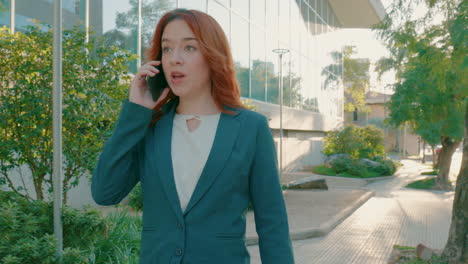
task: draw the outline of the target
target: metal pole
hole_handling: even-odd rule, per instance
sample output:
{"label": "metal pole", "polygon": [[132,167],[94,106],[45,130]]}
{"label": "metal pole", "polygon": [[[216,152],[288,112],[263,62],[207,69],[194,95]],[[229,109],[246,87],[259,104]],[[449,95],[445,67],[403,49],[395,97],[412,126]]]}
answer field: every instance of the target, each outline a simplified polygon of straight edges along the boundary
{"label": "metal pole", "polygon": [[280,180],[282,177],[283,168],[282,157],[282,148],[283,129],[282,126],[283,122],[282,121],[282,117],[283,97],[283,93],[282,89],[283,84],[282,77],[282,55],[284,54],[279,54],[280,62],[280,74],[279,78],[280,84],[279,90],[280,102],[280,154]]}
{"label": "metal pole", "polygon": [[137,64],[137,70],[141,65],[141,47],[142,29],[142,0],[138,0],[138,23],[137,42],[137,57],[138,55]]}
{"label": "metal pole", "polygon": [[88,43],[89,41],[89,0],[85,0],[85,28],[86,32],[85,43]]}
{"label": "metal pole", "polygon": [[15,2],[16,2],[15,0],[11,0],[10,5],[10,28],[11,34],[14,34],[15,32]]}
{"label": "metal pole", "polygon": [[56,254],[58,258],[58,263],[62,263],[63,249],[63,234],[61,218],[62,194],[61,178],[62,172],[62,0],[54,0],[54,21],[53,44],[53,149],[53,169],[54,217],[54,232],[57,243],[57,249]]}
{"label": "metal pole", "polygon": [[282,77],[282,55],[290,51],[286,49],[275,49],[272,51],[276,53],[279,55],[280,63],[279,85],[279,93],[280,101],[279,99],[280,105],[280,149],[279,153],[280,159],[280,168],[279,175],[281,180],[282,176],[283,168],[282,161],[283,152],[282,149],[282,141],[283,137],[282,118],[283,98],[283,89],[282,84],[283,86]]}

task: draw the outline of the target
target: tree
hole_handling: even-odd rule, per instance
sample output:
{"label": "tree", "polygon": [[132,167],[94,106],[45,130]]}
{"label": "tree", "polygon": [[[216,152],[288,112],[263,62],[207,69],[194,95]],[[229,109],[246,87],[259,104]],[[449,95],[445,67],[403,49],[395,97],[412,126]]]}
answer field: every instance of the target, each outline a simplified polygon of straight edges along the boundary
{"label": "tree", "polygon": [[462,75],[459,68],[463,65],[458,62],[464,55],[458,52],[455,44],[449,32],[448,23],[421,28],[423,20],[406,20],[401,27],[397,28],[388,20],[381,24],[379,33],[381,37],[391,49],[392,57],[380,61],[381,69],[394,68],[397,73],[397,82],[394,86],[395,92],[392,96],[389,104],[390,114],[389,120],[393,125],[398,126],[409,122],[414,127],[414,131],[431,144],[436,144],[434,135],[438,135],[440,141],[443,146],[440,155],[440,168],[437,183],[441,189],[450,189],[448,178],[451,158],[463,135],[463,124],[464,102],[463,88],[467,81],[466,73]]}
{"label": "tree", "polygon": [[[463,151],[462,166],[457,178],[452,213],[452,217],[448,240],[441,256],[450,264],[457,264],[468,263],[468,194],[468,148],[467,144],[468,118],[468,90],[468,66],[466,54],[468,53],[468,2],[464,0],[447,0],[407,1],[397,0],[393,5],[388,17],[377,28],[391,53],[391,57],[381,60],[381,70],[392,68],[396,70],[397,76],[396,91],[391,103],[392,114],[391,119],[393,123],[411,122],[415,124],[415,131],[421,135],[426,140],[438,134],[443,147],[441,152],[440,171],[438,177],[438,185],[444,185],[449,184],[446,180],[453,152],[459,142],[463,139]],[[421,18],[410,18],[415,5],[427,2],[429,9],[427,14]],[[443,23],[435,25],[428,23],[437,14],[443,14]],[[402,20],[402,25],[398,26],[398,20]]]}
{"label": "tree", "polygon": [[[325,89],[331,87],[333,83],[337,83],[342,78],[344,87],[345,99],[344,110],[348,112],[360,111],[361,112],[366,112],[367,110],[365,99],[365,95],[369,88],[369,78],[370,80],[369,69],[370,63],[368,59],[352,58],[352,57],[356,52],[356,46],[344,46],[343,52],[335,51],[331,53],[334,63],[327,66],[323,69],[321,74],[326,76],[325,85]],[[343,67],[341,67],[340,58],[343,57]]]}
{"label": "tree", "polygon": [[[0,183],[30,200],[44,200],[44,189],[50,194],[52,190],[52,107],[51,103],[52,93],[52,45],[53,33],[50,27],[44,31],[40,25],[27,27],[26,32],[17,32],[13,34],[4,26],[0,31],[0,114]],[[126,96],[130,78],[125,71],[127,62],[137,58],[114,46],[107,46],[100,40],[90,35],[89,43],[85,43],[85,32],[78,26],[73,29],[63,31],[63,148],[64,162],[63,181],[63,204],[67,203],[67,191],[78,184],[85,172],[91,172],[95,166],[97,156],[101,150],[106,137],[110,136],[112,122],[116,119],[121,102]],[[36,196],[31,195],[25,187],[22,175],[20,183],[14,181],[10,171],[25,164],[31,171]]]}

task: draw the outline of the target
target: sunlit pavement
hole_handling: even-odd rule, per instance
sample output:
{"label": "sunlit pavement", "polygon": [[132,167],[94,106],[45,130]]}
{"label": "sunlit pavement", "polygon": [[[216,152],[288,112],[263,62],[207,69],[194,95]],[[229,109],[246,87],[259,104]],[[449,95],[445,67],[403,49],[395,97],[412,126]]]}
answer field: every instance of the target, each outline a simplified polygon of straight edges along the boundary
{"label": "sunlit pavement", "polygon": [[[434,248],[444,248],[448,236],[454,192],[445,192],[435,191],[431,192],[408,189],[404,187],[408,183],[427,176],[421,176],[420,172],[430,170],[430,166],[421,164],[418,160],[401,160],[404,165],[397,173],[397,178],[369,184],[365,187],[376,192],[375,197],[372,198],[331,232],[327,236],[297,241],[293,241],[295,259],[297,264],[315,263],[322,264],[346,264],[350,263],[363,264],[375,264],[386,263],[394,244],[415,246],[419,243],[423,243],[427,246]],[[452,159],[451,178],[454,182],[459,170],[461,162],[461,151],[457,151]],[[248,246],[252,264],[261,263],[259,253],[258,246]]]}

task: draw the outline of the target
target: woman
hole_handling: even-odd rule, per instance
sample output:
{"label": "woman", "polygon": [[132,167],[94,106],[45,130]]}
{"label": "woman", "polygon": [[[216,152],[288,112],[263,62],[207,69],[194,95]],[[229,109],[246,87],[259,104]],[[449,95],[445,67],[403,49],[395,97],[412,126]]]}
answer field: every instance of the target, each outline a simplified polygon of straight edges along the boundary
{"label": "woman", "polygon": [[[196,10],[176,9],[163,16],[157,26],[152,45],[148,53],[149,61],[140,68],[132,81],[128,99],[124,101],[115,129],[105,145],[92,178],[92,195],[96,203],[103,205],[117,205],[140,180],[143,192],[143,225],[140,258],[140,263],[148,264],[159,263],[218,263],[229,264],[250,263],[250,257],[245,245],[246,212],[250,201],[253,205],[262,263],[294,263],[286,210],[279,179],[274,144],[266,117],[242,107],[231,54],[226,36],[219,25],[211,16]],[[169,85],[155,103],[148,89],[146,77],[161,73],[154,67],[161,64]]]}

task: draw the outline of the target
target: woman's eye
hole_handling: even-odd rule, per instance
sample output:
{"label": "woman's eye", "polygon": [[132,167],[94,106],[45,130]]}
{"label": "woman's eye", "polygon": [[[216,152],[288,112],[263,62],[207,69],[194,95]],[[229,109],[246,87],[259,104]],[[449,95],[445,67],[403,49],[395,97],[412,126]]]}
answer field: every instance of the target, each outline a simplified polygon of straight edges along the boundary
{"label": "woman's eye", "polygon": [[185,47],[189,50],[195,50],[195,47],[191,46],[190,46]]}
{"label": "woman's eye", "polygon": [[169,48],[165,47],[163,47],[162,50],[163,52],[167,52]]}

